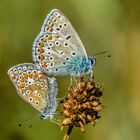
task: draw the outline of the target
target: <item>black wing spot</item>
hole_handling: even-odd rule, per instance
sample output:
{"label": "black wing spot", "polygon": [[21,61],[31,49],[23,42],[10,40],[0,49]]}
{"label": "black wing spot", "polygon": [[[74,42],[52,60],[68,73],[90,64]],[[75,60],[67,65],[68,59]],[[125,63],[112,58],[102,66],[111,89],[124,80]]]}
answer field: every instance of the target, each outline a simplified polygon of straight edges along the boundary
{"label": "black wing spot", "polygon": [[65,53],[62,51],[61,50],[60,55],[63,55]]}
{"label": "black wing spot", "polygon": [[72,55],[76,55],[77,54],[73,52]]}
{"label": "black wing spot", "polygon": [[65,28],[67,25],[66,23],[63,24]]}
{"label": "black wing spot", "polygon": [[60,28],[57,27],[56,30],[59,31],[60,31]]}
{"label": "black wing spot", "polygon": [[65,48],[66,47],[69,45],[66,41],[64,44]]}
{"label": "black wing spot", "polygon": [[66,38],[67,40],[71,39],[71,36],[69,34]]}
{"label": "black wing spot", "polygon": [[51,63],[51,67],[52,66],[55,64]]}

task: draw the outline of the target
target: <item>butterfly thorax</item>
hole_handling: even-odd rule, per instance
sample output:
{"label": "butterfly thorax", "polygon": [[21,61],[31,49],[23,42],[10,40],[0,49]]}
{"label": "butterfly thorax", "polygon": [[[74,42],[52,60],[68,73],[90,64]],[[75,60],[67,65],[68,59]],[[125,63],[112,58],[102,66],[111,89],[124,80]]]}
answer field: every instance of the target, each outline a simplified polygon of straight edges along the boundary
{"label": "butterfly thorax", "polygon": [[83,57],[79,56],[81,57],[76,56],[78,57],[72,58],[74,59],[70,62],[73,63],[73,67],[71,67],[69,71],[71,71],[70,74],[71,72],[71,76],[81,76],[86,74],[90,74],[91,72],[92,67],[95,65],[95,58],[89,57],[88,58],[84,56]]}

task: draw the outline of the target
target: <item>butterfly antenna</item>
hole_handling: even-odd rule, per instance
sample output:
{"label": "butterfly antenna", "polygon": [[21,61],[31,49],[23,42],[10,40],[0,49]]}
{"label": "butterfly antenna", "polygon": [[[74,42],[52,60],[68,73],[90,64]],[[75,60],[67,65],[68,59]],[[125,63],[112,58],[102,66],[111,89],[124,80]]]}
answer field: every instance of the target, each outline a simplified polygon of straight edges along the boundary
{"label": "butterfly antenna", "polygon": [[102,54],[107,53],[107,50],[104,50],[104,51],[94,54],[94,56],[96,56]]}
{"label": "butterfly antenna", "polygon": [[[18,124],[18,127],[21,127],[28,123],[29,121],[33,120],[34,116],[31,116],[31,117],[25,120]],[[30,129],[32,126],[32,124],[30,124],[29,127]]]}

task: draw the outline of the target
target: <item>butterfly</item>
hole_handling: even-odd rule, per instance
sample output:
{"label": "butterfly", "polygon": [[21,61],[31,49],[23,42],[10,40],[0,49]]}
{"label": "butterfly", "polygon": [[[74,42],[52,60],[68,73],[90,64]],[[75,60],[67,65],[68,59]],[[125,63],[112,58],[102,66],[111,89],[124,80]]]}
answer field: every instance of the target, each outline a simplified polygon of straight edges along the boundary
{"label": "butterfly", "polygon": [[57,88],[57,83],[55,78],[53,77],[48,77],[42,70],[38,69],[37,69],[35,65],[31,63],[22,63],[24,64],[19,64],[12,67],[8,70],[8,75],[10,79],[15,87],[19,96],[25,100],[28,103],[41,113],[41,119],[46,119],[48,118],[53,119],[54,112],[56,111],[57,103],[56,98],[58,89]]}
{"label": "butterfly", "polygon": [[43,70],[49,75],[58,76],[62,76],[66,75],[71,76],[81,76],[87,74],[91,74],[92,76],[92,67],[95,66],[96,61],[95,57],[91,57],[87,56],[87,54],[83,45],[78,35],[69,21],[63,13],[56,9],[54,9],[47,15],[40,32],[35,39],[33,43],[32,50],[32,52],[33,60],[37,67],[41,68]]}

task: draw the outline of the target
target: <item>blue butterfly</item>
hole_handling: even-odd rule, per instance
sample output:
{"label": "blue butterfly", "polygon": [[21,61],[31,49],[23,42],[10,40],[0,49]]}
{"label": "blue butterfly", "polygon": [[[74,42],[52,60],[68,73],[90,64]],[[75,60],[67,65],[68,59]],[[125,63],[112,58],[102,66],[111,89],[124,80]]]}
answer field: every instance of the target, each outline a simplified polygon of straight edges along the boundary
{"label": "blue butterfly", "polygon": [[41,119],[45,119],[49,118],[53,121],[53,117],[56,110],[57,104],[56,96],[58,91],[56,80],[54,77],[49,77],[41,70],[37,69],[35,65],[31,63],[22,63],[24,64],[19,64],[12,67],[8,70],[8,74],[17,91],[17,92],[21,98],[23,98],[26,102],[30,104],[37,110],[41,113]]}
{"label": "blue butterfly", "polygon": [[48,75],[59,76],[69,75],[70,76],[81,76],[87,74],[91,74],[92,76],[92,69],[96,62],[95,57],[88,57],[86,53],[85,49],[78,35],[69,21],[65,16],[63,13],[56,9],[53,9],[47,16],[44,22],[40,32],[36,38],[33,44],[32,51],[33,60],[36,65],[40,68],[44,70]]}

